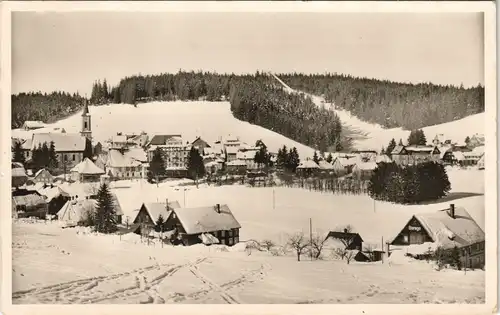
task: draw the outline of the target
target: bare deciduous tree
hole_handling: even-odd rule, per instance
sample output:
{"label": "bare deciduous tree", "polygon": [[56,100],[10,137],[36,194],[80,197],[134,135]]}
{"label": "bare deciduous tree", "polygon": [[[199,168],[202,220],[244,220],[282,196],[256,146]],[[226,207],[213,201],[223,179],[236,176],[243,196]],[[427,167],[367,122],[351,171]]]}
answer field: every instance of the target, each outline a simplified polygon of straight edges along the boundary
{"label": "bare deciduous tree", "polygon": [[313,247],[309,250],[313,251],[313,256],[315,259],[319,259],[321,257],[322,251],[325,245],[327,238],[323,237],[322,237],[319,235],[314,235],[311,241],[311,247]]}
{"label": "bare deciduous tree", "polygon": [[[336,231],[344,233],[352,233],[353,231],[354,230],[352,225],[348,224],[349,225],[338,227],[336,230]],[[352,238],[340,238],[339,240],[344,246],[346,250],[351,244],[353,240]]]}
{"label": "bare deciduous tree", "polygon": [[347,264],[349,264],[351,260],[355,257],[355,252],[351,250],[346,250],[345,258],[347,262]]}
{"label": "bare deciduous tree", "polygon": [[275,245],[275,243],[271,240],[266,240],[268,239],[264,240],[263,240],[260,245],[266,249],[268,251],[270,251]]}
{"label": "bare deciduous tree", "polygon": [[300,261],[300,256],[304,253],[305,249],[309,246],[309,242],[306,238],[303,233],[297,233],[295,234],[290,236],[288,239],[287,245],[291,247],[296,252],[297,256],[297,260]]}

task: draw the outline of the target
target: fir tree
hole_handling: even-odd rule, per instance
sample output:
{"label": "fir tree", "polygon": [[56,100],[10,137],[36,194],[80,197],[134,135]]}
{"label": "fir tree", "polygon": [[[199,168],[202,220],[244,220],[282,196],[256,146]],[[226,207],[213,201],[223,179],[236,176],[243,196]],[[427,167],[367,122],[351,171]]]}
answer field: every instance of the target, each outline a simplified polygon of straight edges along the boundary
{"label": "fir tree", "polygon": [[287,159],[286,166],[289,171],[294,172],[295,172],[300,163],[300,160],[296,147],[292,147],[294,148],[291,148],[288,154]]}
{"label": "fir tree", "polygon": [[93,155],[93,149],[91,141],[87,137],[85,140],[85,148],[83,154],[83,158],[87,158],[92,159]]}
{"label": "fir tree", "polygon": [[13,152],[13,161],[16,162],[22,163],[24,166],[25,162],[25,158],[24,153],[22,149],[22,145],[20,141],[16,141],[14,145]]}
{"label": "fir tree", "polygon": [[283,148],[279,149],[278,151],[276,163],[278,167],[283,169],[286,168],[287,168],[288,158],[288,151],[286,145],[284,145]]}
{"label": "fir tree", "polygon": [[154,228],[156,232],[163,232],[164,230],[165,225],[165,221],[162,215],[160,214],[156,223],[155,228]]}
{"label": "fir tree", "polygon": [[394,138],[392,138],[387,147],[386,154],[390,157],[392,152],[396,146],[396,143]]}
{"label": "fir tree", "polygon": [[58,166],[58,162],[55,147],[55,145],[53,141],[50,142],[49,151],[49,163],[48,168],[52,170],[55,170]]}
{"label": "fir tree", "polygon": [[188,157],[188,161],[187,163],[188,173],[191,178],[192,179],[196,181],[198,179],[204,177],[205,173],[205,169],[202,156],[201,156],[199,152],[196,148],[192,147],[189,153]]}
{"label": "fir tree", "polygon": [[49,147],[48,146],[46,142],[44,142],[41,148],[41,167],[39,168],[45,168],[49,167],[50,161]]}
{"label": "fir tree", "polygon": [[97,194],[97,202],[95,220],[95,231],[97,232],[109,234],[117,231],[116,216],[115,206],[113,200],[113,198],[106,183],[103,183],[100,188]]}
{"label": "fir tree", "polygon": [[158,184],[159,177],[160,178],[161,178],[165,176],[166,172],[163,159],[161,150],[160,148],[156,148],[153,154],[152,160],[151,160],[148,174],[148,178],[150,181],[154,178]]}
{"label": "fir tree", "polygon": [[317,153],[317,151],[315,151],[313,155],[313,160],[317,165],[319,162],[319,157]]}
{"label": "fir tree", "polygon": [[260,165],[269,166],[270,160],[270,156],[267,150],[267,146],[260,140],[258,140],[255,146],[259,148],[259,151],[257,151],[254,157],[254,162],[258,164],[260,167]]}
{"label": "fir tree", "polygon": [[326,160],[326,162],[331,163],[332,163],[333,159],[333,156],[331,152],[330,152],[327,157]]}
{"label": "fir tree", "polygon": [[408,138],[408,145],[426,145],[426,138],[424,133],[423,130],[419,129],[415,130],[412,130]]}

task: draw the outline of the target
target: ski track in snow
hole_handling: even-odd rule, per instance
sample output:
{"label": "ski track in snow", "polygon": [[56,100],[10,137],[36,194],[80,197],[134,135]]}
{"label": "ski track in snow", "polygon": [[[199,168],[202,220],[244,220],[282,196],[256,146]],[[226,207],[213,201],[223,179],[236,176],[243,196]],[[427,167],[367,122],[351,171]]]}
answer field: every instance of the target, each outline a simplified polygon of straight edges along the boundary
{"label": "ski track in snow", "polygon": [[[23,291],[14,292],[12,296],[13,304],[35,304],[40,303],[49,304],[53,303],[62,304],[78,304],[113,303],[117,301],[134,301],[138,299],[139,304],[156,304],[173,303],[181,301],[200,301],[206,296],[215,292],[227,304],[240,304],[244,303],[228,291],[235,289],[242,288],[247,284],[264,279],[266,272],[271,267],[266,263],[261,265],[259,269],[244,273],[235,279],[220,285],[211,280],[200,271],[198,266],[202,264],[208,257],[202,257],[193,262],[178,265],[166,264],[156,264],[122,273],[72,281]],[[159,290],[160,284],[168,277],[172,276],[181,269],[187,269],[195,278],[203,283],[204,289],[186,295],[178,292],[170,293],[168,297],[162,296]]]}

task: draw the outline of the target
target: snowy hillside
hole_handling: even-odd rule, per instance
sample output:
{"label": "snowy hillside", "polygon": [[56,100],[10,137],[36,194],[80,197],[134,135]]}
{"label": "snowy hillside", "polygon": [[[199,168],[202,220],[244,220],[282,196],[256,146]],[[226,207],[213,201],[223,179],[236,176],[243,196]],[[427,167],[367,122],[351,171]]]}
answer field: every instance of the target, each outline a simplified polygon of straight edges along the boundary
{"label": "snowy hillside", "polygon": [[[197,136],[201,136],[204,140],[211,142],[215,141],[222,136],[232,135],[239,136],[241,140],[253,145],[257,140],[262,139],[271,152],[275,152],[285,144],[288,148],[295,146],[301,156],[312,156],[314,150],[270,130],[241,121],[232,116],[229,102],[218,102],[196,101],[182,102],[158,102],[138,104],[136,109],[133,105],[115,104],[100,106],[89,106],[89,110],[92,117],[92,133],[95,140],[102,142],[108,139],[117,132],[130,133],[145,131],[151,136],[155,134],[182,134],[184,140],[192,142]],[[81,128],[81,111],[74,115],[53,124],[47,124],[48,127],[53,126],[62,127],[68,132],[79,132]],[[21,130],[13,130],[11,135],[25,138],[27,133]]]}
{"label": "snowy hillside", "polygon": [[[345,127],[353,131],[359,131],[360,137],[353,137],[354,141],[354,147],[358,149],[371,149],[379,151],[384,146],[385,148],[393,137],[397,142],[400,138],[406,141],[411,131],[395,128],[387,129],[377,124],[373,124],[363,121],[352,115],[346,110],[335,108],[335,104],[325,102],[324,98],[304,93],[310,95],[314,103],[321,107],[334,110],[339,117]],[[446,139],[462,144],[467,136],[470,136],[476,133],[484,134],[485,114],[481,113],[466,117],[462,119],[442,124],[424,127],[423,129],[428,141],[430,141],[438,134],[444,134]],[[273,75],[284,87],[287,92],[297,92],[290,87],[275,75]]]}

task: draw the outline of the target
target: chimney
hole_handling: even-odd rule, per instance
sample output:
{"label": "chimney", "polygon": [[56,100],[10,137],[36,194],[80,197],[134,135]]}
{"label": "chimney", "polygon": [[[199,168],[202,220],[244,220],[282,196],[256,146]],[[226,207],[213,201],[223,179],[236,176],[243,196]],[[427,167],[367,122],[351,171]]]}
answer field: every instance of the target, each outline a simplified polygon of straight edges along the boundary
{"label": "chimney", "polygon": [[220,204],[216,204],[216,212],[220,214]]}
{"label": "chimney", "polygon": [[450,211],[449,216],[450,214],[451,218],[455,219],[455,206],[454,204],[450,204]]}

